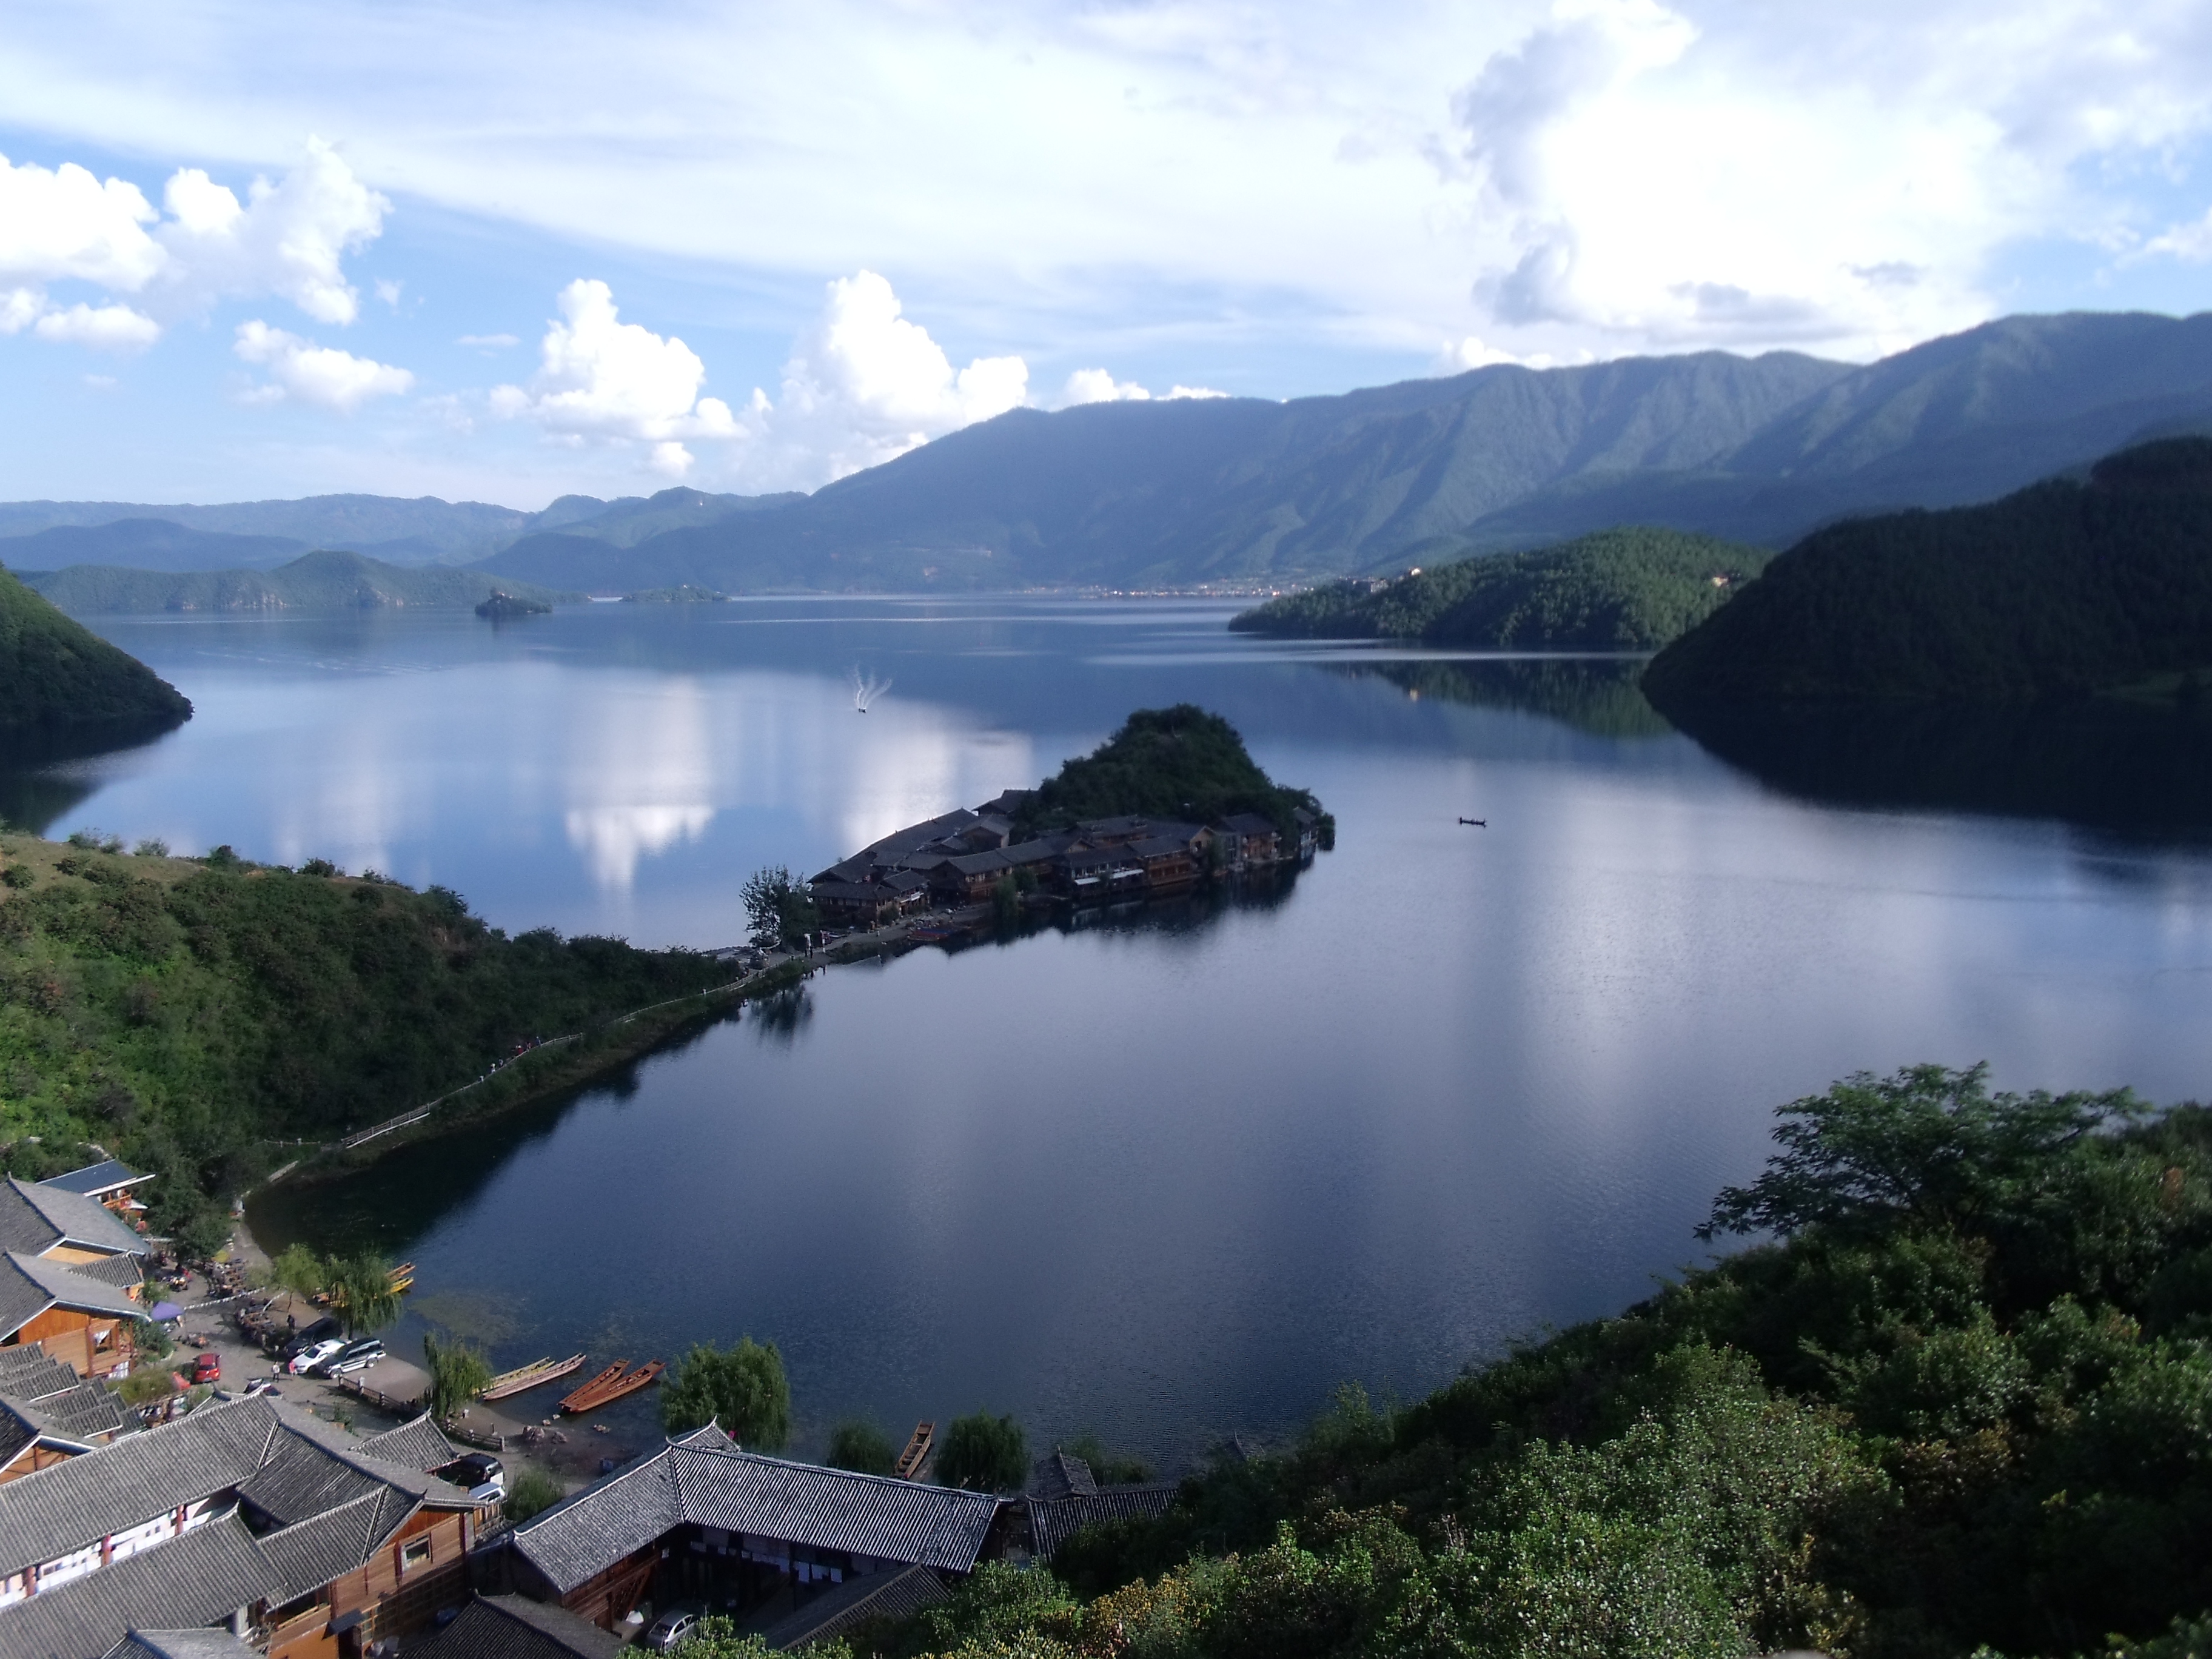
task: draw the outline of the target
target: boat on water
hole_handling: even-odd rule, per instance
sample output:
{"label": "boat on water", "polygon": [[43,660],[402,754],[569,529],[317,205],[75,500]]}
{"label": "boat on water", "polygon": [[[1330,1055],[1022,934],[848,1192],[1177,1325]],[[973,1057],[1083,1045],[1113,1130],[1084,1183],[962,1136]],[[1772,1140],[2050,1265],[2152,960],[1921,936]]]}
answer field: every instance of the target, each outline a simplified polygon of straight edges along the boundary
{"label": "boat on water", "polygon": [[627,1359],[618,1359],[560,1401],[558,1409],[566,1414],[587,1409],[599,1390],[620,1379],[628,1364]]}
{"label": "boat on water", "polygon": [[646,1363],[634,1370],[624,1370],[628,1361],[618,1361],[562,1400],[559,1410],[567,1414],[580,1414],[597,1409],[655,1382],[665,1369],[664,1362],[656,1359]]}
{"label": "boat on water", "polygon": [[487,1401],[506,1398],[568,1376],[580,1369],[586,1357],[580,1352],[558,1362],[548,1356],[494,1377],[478,1397]]}

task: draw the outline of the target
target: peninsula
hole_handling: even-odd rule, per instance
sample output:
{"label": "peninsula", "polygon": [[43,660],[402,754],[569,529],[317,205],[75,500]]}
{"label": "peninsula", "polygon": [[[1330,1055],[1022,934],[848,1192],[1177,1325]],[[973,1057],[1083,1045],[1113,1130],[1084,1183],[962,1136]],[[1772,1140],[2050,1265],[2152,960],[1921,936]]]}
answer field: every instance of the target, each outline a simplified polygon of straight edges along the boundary
{"label": "peninsula", "polygon": [[[1303,864],[1334,844],[1334,822],[1310,793],[1277,785],[1254,762],[1226,720],[1187,703],[1164,709],[1138,711],[1096,752],[1071,759],[1036,789],[1011,789],[972,810],[960,809],[901,830],[817,874],[808,886],[812,909],[824,923],[866,927],[938,907],[953,910],[988,902],[1009,915],[1026,904],[1079,903],[1188,891],[1200,883]],[[787,903],[763,907],[760,919],[787,917]]]}
{"label": "peninsula", "polygon": [[1790,707],[1893,704],[2025,705],[2110,694],[2193,704],[2212,668],[2212,439],[2186,436],[2136,446],[2100,460],[2085,477],[2057,477],[1983,506],[1893,514],[1840,523],[1811,534],[1780,556],[1735,600],[1657,655],[1644,678],[1654,705],[1686,724]]}
{"label": "peninsula", "polygon": [[1711,616],[1738,588],[1759,573],[1772,556],[1765,550],[1664,528],[1635,526],[1598,532],[1559,545],[1521,553],[1477,555],[1464,543],[1431,544],[1424,563],[1397,578],[1354,578],[1279,597],[1231,620],[1231,629],[1279,637],[1414,640],[1428,645],[1482,648],[1633,652],[1655,650]]}
{"label": "peninsula", "polygon": [[150,737],[182,723],[193,713],[191,702],[142,663],[68,617],[10,574],[0,569],[0,751],[21,757],[108,747]]}
{"label": "peninsula", "polygon": [[290,610],[373,610],[391,607],[473,607],[503,593],[510,603],[545,609],[562,595],[528,581],[444,566],[401,567],[349,551],[318,550],[271,569],[244,569],[177,573],[82,564],[30,576],[27,582],[63,610],[76,615],[137,614],[172,612],[246,612]]}

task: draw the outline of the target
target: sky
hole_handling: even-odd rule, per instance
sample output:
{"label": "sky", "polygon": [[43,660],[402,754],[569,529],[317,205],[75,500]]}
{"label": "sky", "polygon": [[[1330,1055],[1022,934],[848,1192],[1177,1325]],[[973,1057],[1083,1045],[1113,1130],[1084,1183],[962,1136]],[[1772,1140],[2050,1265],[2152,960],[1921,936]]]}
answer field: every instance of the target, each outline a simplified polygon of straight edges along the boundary
{"label": "sky", "polygon": [[806,4],[363,0],[87,0],[11,11],[0,88],[0,498],[214,501],[356,490],[539,507],[560,495],[809,489],[1012,407],[1188,394],[1293,398],[1513,362],[1540,368],[1650,352],[1796,350],[1863,362],[2004,313],[2082,309],[2202,310],[2212,289],[2212,0],[1460,0],[1460,3],[817,0]]}

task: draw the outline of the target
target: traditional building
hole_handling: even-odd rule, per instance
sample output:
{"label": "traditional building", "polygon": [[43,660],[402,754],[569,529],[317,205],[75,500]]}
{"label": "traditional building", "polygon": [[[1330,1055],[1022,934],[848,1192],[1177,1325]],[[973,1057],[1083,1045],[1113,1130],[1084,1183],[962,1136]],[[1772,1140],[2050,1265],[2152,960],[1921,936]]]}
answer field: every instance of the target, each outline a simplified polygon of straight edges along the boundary
{"label": "traditional building", "polygon": [[46,1179],[39,1185],[93,1200],[114,1212],[135,1228],[145,1206],[135,1194],[135,1189],[156,1178],[151,1174],[134,1171],[118,1161],[110,1159]]}
{"label": "traditional building", "polygon": [[90,1452],[137,1427],[112,1389],[82,1380],[72,1367],[52,1358],[34,1344],[0,1349],[0,1484],[4,1484],[70,1457]]}
{"label": "traditional building", "polygon": [[661,1606],[684,1600],[744,1612],[787,1593],[804,1599],[832,1586],[920,1566],[939,1574],[965,1575],[975,1566],[1001,1510],[996,1497],[812,1466],[744,1452],[712,1426],[678,1438],[515,1528],[506,1547],[514,1586],[525,1595],[558,1604],[609,1630],[646,1599]]}
{"label": "traditional building", "polygon": [[128,1376],[135,1357],[135,1324],[144,1312],[138,1300],[139,1275],[136,1258],[118,1256],[73,1265],[59,1258],[0,1251],[0,1350],[28,1345],[70,1366],[80,1376],[103,1379]]}
{"label": "traditional building", "polygon": [[1025,1500],[1031,1553],[1038,1562],[1049,1562],[1068,1539],[1088,1527],[1134,1518],[1153,1518],[1172,1506],[1180,1487],[1172,1483],[1099,1486],[1086,1460],[1057,1449],[1036,1463]]}
{"label": "traditional building", "polygon": [[453,1448],[422,1420],[362,1441],[263,1397],[204,1406],[180,1420],[125,1437],[0,1485],[0,1654],[86,1659],[109,1652],[132,1631],[173,1631],[222,1625],[276,1659],[345,1659],[374,1638],[422,1628],[465,1596],[465,1556],[496,1510],[415,1465],[429,1456],[449,1461]]}

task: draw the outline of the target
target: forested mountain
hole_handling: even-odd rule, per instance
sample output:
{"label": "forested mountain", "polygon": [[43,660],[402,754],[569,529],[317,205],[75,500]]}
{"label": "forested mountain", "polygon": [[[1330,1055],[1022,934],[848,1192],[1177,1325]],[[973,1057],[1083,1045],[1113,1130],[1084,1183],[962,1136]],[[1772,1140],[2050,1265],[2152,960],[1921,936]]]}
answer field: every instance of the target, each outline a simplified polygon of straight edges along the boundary
{"label": "forested mountain", "polygon": [[1232,619],[1231,629],[1285,637],[1339,638],[1415,638],[1430,644],[1484,647],[1634,651],[1656,649],[1710,616],[1739,586],[1759,574],[1771,556],[1765,550],[1661,528],[1629,527],[1597,532],[1555,548],[1461,560],[1383,582],[1355,579],[1282,596]]}
{"label": "forested mountain", "polygon": [[2005,703],[2065,699],[2130,687],[2194,702],[2212,665],[2212,438],[2161,439],[2100,461],[2085,481],[2054,478],[1984,506],[1881,516],[1830,526],[1773,560],[1762,577],[1654,659],[1644,679],[1648,696],[1668,714],[1847,702]]}
{"label": "forested mountain", "polygon": [[398,567],[350,552],[319,551],[304,555],[275,569],[163,573],[88,564],[30,576],[28,584],[66,611],[83,616],[185,611],[239,611],[288,609],[373,609],[403,606],[448,607],[477,605],[499,590],[519,600],[548,604],[562,596],[532,584],[467,568]]}
{"label": "forested mountain", "polygon": [[155,518],[209,534],[275,536],[405,563],[489,559],[492,571],[551,586],[617,592],[689,584],[732,591],[1182,585],[1324,577],[1432,563],[1437,538],[1474,551],[1525,549],[1624,524],[1655,525],[1778,547],[1841,515],[1984,501],[2150,434],[2212,428],[2212,316],[2083,313],[2006,319],[1857,368],[1785,352],[1750,360],[1716,352],[1539,370],[1511,366],[1281,404],[1231,398],[1087,405],[1052,413],[1018,409],[804,496],[726,496],[681,489],[610,502],[570,495],[534,515],[480,504],[348,496],[193,507],[38,502],[0,506],[0,536]]}
{"label": "forested mountain", "polygon": [[134,737],[146,737],[180,723],[193,713],[191,702],[138,660],[86,629],[5,571],[0,571],[0,750],[12,759],[100,747]]}

